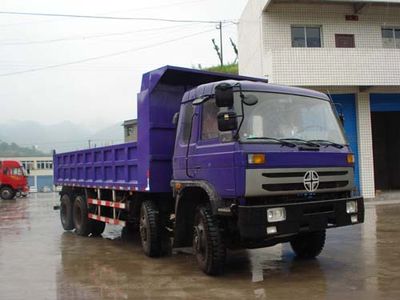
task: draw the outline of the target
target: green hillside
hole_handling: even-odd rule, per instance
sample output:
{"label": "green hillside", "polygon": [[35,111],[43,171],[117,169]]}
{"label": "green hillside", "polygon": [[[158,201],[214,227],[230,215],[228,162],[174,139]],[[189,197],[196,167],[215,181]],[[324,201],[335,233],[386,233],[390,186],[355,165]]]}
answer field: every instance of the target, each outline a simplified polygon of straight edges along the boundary
{"label": "green hillside", "polygon": [[8,157],[29,156],[44,156],[47,154],[33,148],[27,148],[16,145],[18,144],[12,143],[8,144],[8,143],[1,141],[0,142],[0,157]]}

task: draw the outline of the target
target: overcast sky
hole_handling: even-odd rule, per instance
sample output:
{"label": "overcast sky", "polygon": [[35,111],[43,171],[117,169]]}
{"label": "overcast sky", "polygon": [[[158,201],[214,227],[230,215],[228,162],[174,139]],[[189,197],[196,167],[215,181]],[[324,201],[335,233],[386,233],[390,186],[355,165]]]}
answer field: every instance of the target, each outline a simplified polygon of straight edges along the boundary
{"label": "overcast sky", "polygon": [[[32,120],[47,124],[51,124],[67,120],[77,123],[89,125],[97,123],[99,127],[136,117],[136,95],[139,90],[142,73],[167,64],[188,67],[200,65],[207,66],[219,64],[211,42],[212,38],[219,39],[219,33],[214,24],[188,23],[175,23],[148,21],[87,19],[52,17],[10,15],[0,14],[0,100],[1,122],[12,120]],[[33,1],[19,0],[1,0],[0,11],[7,11],[127,17],[144,17],[195,20],[238,20],[247,0],[149,0],[145,1],[119,0],[79,0],[37,0]],[[120,52],[127,50],[133,50],[124,54],[72,65],[32,72],[3,76],[10,73],[77,61]],[[224,55],[228,61],[234,59],[234,54],[229,42],[229,37],[237,40],[237,25],[227,23],[224,27]],[[138,48],[146,48],[134,51]]]}

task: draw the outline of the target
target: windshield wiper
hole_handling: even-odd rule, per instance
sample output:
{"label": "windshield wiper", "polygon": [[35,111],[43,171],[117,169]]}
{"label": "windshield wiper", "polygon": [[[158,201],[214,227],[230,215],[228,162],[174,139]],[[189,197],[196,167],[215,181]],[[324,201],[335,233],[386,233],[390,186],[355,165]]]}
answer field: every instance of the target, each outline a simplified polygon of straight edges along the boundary
{"label": "windshield wiper", "polygon": [[247,140],[268,140],[275,141],[279,143],[284,146],[287,146],[292,148],[296,147],[296,144],[280,139],[276,138],[268,137],[248,137]]}
{"label": "windshield wiper", "polygon": [[307,145],[311,147],[318,147],[319,149],[320,145],[316,143],[314,143],[311,141],[309,141],[297,138],[285,138],[280,140],[285,141],[295,141],[303,143],[306,145]]}
{"label": "windshield wiper", "polygon": [[340,144],[327,140],[309,140],[309,142],[312,142],[320,144],[325,144],[327,148],[327,146],[332,146],[337,148],[340,149],[344,148],[344,145]]}

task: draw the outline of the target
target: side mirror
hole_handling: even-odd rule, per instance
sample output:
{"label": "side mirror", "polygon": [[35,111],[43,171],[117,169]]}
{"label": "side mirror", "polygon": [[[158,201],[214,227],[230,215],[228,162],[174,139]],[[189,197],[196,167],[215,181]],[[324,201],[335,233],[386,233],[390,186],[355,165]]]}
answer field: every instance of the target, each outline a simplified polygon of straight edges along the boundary
{"label": "side mirror", "polygon": [[215,99],[217,107],[232,107],[234,103],[233,90],[233,86],[227,83],[221,83],[215,87]]}
{"label": "side mirror", "polygon": [[172,119],[172,123],[175,127],[178,123],[179,117],[179,112],[176,112],[173,117]]}
{"label": "side mirror", "polygon": [[222,132],[236,130],[238,127],[237,120],[237,116],[235,112],[222,112],[217,115],[218,122],[218,130]]}

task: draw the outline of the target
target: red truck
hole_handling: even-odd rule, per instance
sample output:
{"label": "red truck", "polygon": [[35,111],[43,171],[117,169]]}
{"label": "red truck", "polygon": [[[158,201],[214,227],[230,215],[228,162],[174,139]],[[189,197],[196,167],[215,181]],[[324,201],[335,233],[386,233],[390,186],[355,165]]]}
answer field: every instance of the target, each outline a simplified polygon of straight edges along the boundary
{"label": "red truck", "polygon": [[14,198],[18,192],[23,194],[29,191],[27,176],[20,162],[16,161],[9,160],[0,161],[0,197],[4,200],[9,200]]}

